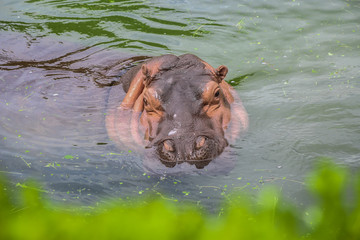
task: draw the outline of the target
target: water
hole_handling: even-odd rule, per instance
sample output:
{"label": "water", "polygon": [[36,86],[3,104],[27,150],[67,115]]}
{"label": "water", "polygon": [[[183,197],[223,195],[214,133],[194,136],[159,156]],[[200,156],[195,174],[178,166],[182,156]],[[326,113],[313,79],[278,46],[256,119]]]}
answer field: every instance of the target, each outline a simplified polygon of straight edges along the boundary
{"label": "water", "polygon": [[[187,0],[147,1],[73,1],[51,1],[33,0],[25,1],[1,0],[0,8],[0,171],[8,176],[14,188],[24,186],[28,178],[37,179],[49,198],[55,201],[76,203],[82,206],[94,205],[110,197],[132,199],[150,195],[155,195],[174,201],[199,203],[209,209],[216,208],[232,190],[254,192],[271,182],[277,184],[286,196],[296,202],[306,201],[303,192],[303,182],[317,157],[326,156],[334,158],[337,163],[355,169],[360,166],[360,70],[360,1],[329,1],[203,1],[195,3]],[[228,153],[235,163],[235,167],[224,173],[170,175],[148,175],[141,166],[142,156],[124,149],[119,149],[108,139],[104,123],[106,104],[111,82],[116,84],[120,72],[140,60],[132,56],[155,56],[169,53],[174,54],[194,53],[214,66],[225,65],[230,69],[226,80],[232,83],[241,97],[250,117],[250,127],[247,133],[228,149]]]}

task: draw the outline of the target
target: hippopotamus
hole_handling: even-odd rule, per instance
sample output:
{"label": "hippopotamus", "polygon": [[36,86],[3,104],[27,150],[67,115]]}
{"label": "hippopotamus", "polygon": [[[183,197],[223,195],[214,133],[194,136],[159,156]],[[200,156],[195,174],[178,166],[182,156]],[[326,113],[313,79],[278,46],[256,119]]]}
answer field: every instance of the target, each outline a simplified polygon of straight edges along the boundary
{"label": "hippopotamus", "polygon": [[[248,115],[236,93],[228,83],[224,80],[228,72],[228,67],[221,65],[215,69],[209,64],[193,54],[188,54],[177,56],[171,54],[151,58],[133,67],[122,76],[120,80],[122,87],[126,94],[122,100],[118,99],[116,104],[109,107],[106,117],[106,126],[109,137],[119,145],[131,148],[138,146],[145,149],[148,155],[170,168],[180,164],[187,163],[194,166],[198,169],[202,169],[221,154],[227,146],[237,138],[239,134],[248,128]],[[119,92],[114,95],[120,96]]]}
{"label": "hippopotamus", "polygon": [[[91,46],[49,38],[32,38],[21,33],[0,34],[0,101],[7,104],[1,104],[0,135],[6,136],[8,140],[2,143],[10,143],[10,135],[18,143],[20,135],[25,152],[32,145],[34,153],[47,148],[48,154],[64,153],[57,148],[62,147],[69,149],[75,146],[87,156],[92,152],[117,151],[132,150],[131,154],[118,158],[125,161],[134,160],[132,164],[152,173],[217,173],[230,170],[233,166],[232,161],[236,160],[230,146],[235,140],[248,126],[248,117],[240,99],[225,80],[228,69],[223,65],[215,69],[199,58],[190,54],[180,56],[168,55],[153,57],[125,53],[121,49],[105,48],[97,45]],[[12,148],[8,145],[4,149],[8,152],[18,152],[19,144]]]}

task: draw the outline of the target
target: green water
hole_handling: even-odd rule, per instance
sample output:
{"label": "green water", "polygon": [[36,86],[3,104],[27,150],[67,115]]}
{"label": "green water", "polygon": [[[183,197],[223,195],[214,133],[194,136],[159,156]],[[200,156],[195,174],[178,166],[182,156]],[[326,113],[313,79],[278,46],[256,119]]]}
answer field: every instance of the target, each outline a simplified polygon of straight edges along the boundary
{"label": "green water", "polygon": [[[355,168],[360,167],[360,1],[282,1],[278,0],[258,1],[195,1],[179,0],[157,1],[45,1],[39,0],[25,1],[1,0],[0,8],[0,170],[10,177],[12,183],[21,187],[28,178],[37,178],[52,199],[67,202],[71,201],[85,205],[97,203],[108,197],[125,199],[152,194],[165,197],[172,201],[188,201],[216,207],[232,190],[255,192],[268,183],[276,183],[290,199],[301,202],[304,178],[318,156],[333,157],[338,163]],[[103,119],[106,109],[106,98],[109,88],[96,83],[109,80],[97,70],[100,65],[126,58],[131,55],[154,56],[168,53],[175,54],[194,53],[214,66],[225,65],[230,69],[226,80],[233,84],[249,114],[251,128],[229,150],[230,157],[235,161],[235,166],[225,173],[166,176],[150,176],[142,169],[140,156],[125,149],[119,150],[107,137]]]}

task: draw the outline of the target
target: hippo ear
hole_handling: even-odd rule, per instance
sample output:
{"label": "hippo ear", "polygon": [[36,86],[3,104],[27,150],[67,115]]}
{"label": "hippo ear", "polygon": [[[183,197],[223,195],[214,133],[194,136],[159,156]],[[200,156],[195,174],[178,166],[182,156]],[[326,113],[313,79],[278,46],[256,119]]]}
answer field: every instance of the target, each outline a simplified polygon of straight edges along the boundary
{"label": "hippo ear", "polygon": [[125,109],[129,109],[133,108],[135,103],[139,98],[143,92],[145,87],[149,85],[154,78],[154,77],[159,70],[157,65],[155,64],[158,62],[152,63],[154,62],[149,62],[147,63],[143,63],[140,68],[140,66],[137,68],[135,72],[131,73],[130,79],[131,82],[126,95],[121,104],[121,106]]}
{"label": "hippo ear", "polygon": [[[145,62],[140,65],[135,67],[123,76],[129,79],[130,85],[127,90],[126,96],[120,105],[125,109],[134,109],[134,105],[141,106],[139,99],[139,104],[136,104],[136,102],[141,96],[145,88],[154,80],[156,75],[160,72],[160,69],[166,69],[172,66],[174,62],[179,58],[173,55],[162,55],[164,56],[154,57]],[[164,67],[163,65],[167,65]],[[141,109],[140,107],[137,109]]]}
{"label": "hippo ear", "polygon": [[228,68],[226,66],[223,65],[219,66],[216,70],[216,74],[219,80],[220,83],[224,78],[225,78],[228,71]]}
{"label": "hippo ear", "polygon": [[230,104],[234,102],[234,98],[232,92],[232,90],[231,86],[225,81],[221,81],[225,78],[228,71],[228,69],[226,66],[222,65],[216,69],[216,73],[219,80],[219,86],[220,86],[227,101]]}
{"label": "hippo ear", "polygon": [[145,87],[149,85],[152,81],[153,80],[155,75],[158,71],[158,69],[155,70],[155,72],[148,68],[148,66],[144,64],[145,65],[142,65],[141,69],[143,76],[143,83]]}
{"label": "hippo ear", "polygon": [[130,78],[131,80],[130,85],[127,91],[126,95],[121,104],[121,107],[125,109],[132,109],[136,101],[142,93],[144,89],[144,81],[145,77],[143,74],[142,67],[139,69],[133,69],[137,71],[131,73]]}

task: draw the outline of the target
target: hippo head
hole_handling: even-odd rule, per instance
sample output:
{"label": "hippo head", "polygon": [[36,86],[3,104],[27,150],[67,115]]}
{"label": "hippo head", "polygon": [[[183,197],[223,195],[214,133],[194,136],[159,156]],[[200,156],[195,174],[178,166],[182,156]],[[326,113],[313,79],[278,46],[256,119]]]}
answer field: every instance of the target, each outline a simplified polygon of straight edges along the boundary
{"label": "hippo head", "polygon": [[145,140],[144,145],[150,151],[167,167],[173,167],[177,164],[186,162],[194,165],[198,168],[203,168],[212,160],[221,154],[228,143],[224,133],[227,128],[231,118],[230,104],[234,101],[230,87],[224,80],[228,70],[224,65],[215,69],[199,58],[191,54],[186,54],[181,56],[167,55],[153,58],[130,70],[124,77],[124,89],[127,93],[121,105],[121,109],[131,109],[135,114],[135,122],[139,123],[137,127],[132,124],[132,134],[140,136]]}

